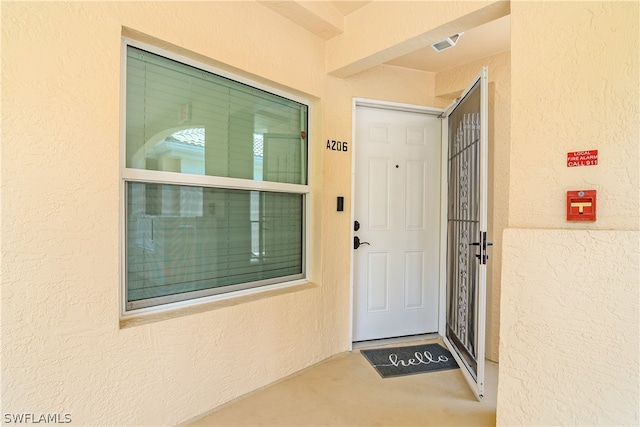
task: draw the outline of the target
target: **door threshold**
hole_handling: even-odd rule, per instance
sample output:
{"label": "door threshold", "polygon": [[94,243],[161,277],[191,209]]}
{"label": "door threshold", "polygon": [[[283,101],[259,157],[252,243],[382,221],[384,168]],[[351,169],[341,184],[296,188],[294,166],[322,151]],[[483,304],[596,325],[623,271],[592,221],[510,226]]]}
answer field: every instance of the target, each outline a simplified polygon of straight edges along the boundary
{"label": "door threshold", "polygon": [[354,342],[352,344],[352,349],[357,349],[375,347],[382,347],[390,345],[404,344],[417,341],[432,340],[436,340],[441,338],[437,332],[434,333],[415,335],[396,337],[364,341]]}

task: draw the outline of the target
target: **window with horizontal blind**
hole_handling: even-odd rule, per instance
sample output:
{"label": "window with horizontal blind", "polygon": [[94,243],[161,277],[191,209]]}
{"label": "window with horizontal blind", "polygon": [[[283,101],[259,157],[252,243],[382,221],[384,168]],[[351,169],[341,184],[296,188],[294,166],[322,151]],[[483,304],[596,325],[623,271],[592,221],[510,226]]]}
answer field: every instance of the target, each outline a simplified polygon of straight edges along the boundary
{"label": "window with horizontal blind", "polygon": [[307,179],[308,105],[245,81],[239,81],[188,60],[173,59],[149,47],[125,42],[125,79],[124,150],[122,170],[124,228],[123,245],[124,314],[182,301],[198,299],[253,288],[293,283],[306,277],[305,248],[306,203],[309,190]]}

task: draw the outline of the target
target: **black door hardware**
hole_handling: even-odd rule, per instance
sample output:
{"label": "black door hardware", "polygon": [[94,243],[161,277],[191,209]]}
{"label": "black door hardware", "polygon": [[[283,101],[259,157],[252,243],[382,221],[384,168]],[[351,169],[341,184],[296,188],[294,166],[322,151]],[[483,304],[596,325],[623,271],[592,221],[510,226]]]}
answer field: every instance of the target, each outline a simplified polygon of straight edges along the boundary
{"label": "black door hardware", "polygon": [[477,242],[469,243],[470,246],[481,246],[481,254],[476,254],[476,258],[480,260],[482,264],[486,264],[489,257],[487,250],[488,246],[493,246],[493,243],[487,241],[487,232],[481,232],[481,242]]}
{"label": "black door hardware", "polygon": [[358,236],[354,236],[354,250],[359,248],[362,245],[370,245],[370,243],[368,242],[361,242]]}

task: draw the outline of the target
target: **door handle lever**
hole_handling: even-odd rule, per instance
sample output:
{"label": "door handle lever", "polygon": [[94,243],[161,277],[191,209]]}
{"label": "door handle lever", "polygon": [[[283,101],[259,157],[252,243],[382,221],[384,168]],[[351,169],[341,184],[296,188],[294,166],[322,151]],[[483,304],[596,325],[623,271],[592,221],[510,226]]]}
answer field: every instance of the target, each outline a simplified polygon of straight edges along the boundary
{"label": "door handle lever", "polygon": [[[481,242],[472,242],[474,243],[469,243],[469,246],[480,246],[481,244]],[[493,246],[493,243],[488,241],[483,244],[487,247],[489,246]]]}
{"label": "door handle lever", "polygon": [[360,241],[359,237],[358,236],[354,236],[354,250],[359,248],[359,246],[364,245],[370,245],[370,243],[368,242]]}
{"label": "door handle lever", "polygon": [[487,248],[494,245],[492,242],[487,241],[486,232],[482,232],[480,237],[482,241],[478,242],[469,243],[469,246],[479,246],[481,254],[475,254],[476,258],[483,264],[486,264],[490,256],[487,253]]}

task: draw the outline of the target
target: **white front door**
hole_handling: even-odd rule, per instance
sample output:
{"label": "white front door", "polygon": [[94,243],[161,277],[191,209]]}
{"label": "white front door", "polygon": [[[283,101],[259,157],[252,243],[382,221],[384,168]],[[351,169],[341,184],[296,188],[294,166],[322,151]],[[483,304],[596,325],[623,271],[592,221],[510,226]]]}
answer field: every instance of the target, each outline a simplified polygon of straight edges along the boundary
{"label": "white front door", "polygon": [[438,326],[439,256],[441,153],[441,120],[435,114],[356,106],[354,218],[360,228],[354,233],[361,245],[354,251],[354,298],[353,341],[360,341],[437,332]]}

